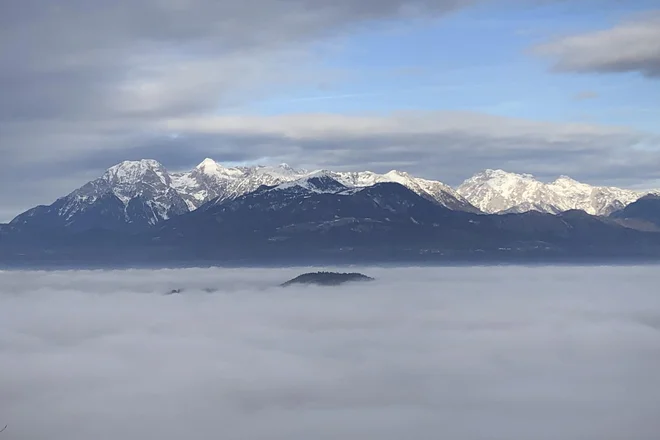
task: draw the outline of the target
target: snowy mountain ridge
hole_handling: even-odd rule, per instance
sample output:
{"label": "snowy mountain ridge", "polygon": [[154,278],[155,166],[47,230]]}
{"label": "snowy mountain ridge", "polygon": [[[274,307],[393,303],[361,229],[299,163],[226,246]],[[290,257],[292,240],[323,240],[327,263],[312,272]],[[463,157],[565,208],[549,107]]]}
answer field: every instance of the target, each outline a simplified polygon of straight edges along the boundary
{"label": "snowy mountain ridge", "polygon": [[350,188],[360,188],[386,182],[394,182],[402,184],[416,193],[449,208],[474,212],[479,211],[449,186],[439,182],[413,177],[407,173],[394,170],[384,174],[379,174],[368,171],[358,172],[337,172],[326,170],[297,170],[284,163],[274,167],[259,166],[227,168],[210,159],[205,159],[202,163],[189,172],[172,174],[172,185],[186,201],[190,210],[194,210],[207,203],[219,204],[256,190],[262,186],[276,186],[304,180],[314,176],[325,175]]}
{"label": "snowy mountain ridge", "polygon": [[16,217],[11,223],[18,225],[62,226],[73,229],[100,228],[110,229],[143,228],[205,206],[215,206],[253,192],[265,186],[275,191],[285,191],[291,197],[305,196],[314,193],[350,193],[382,183],[398,183],[424,198],[452,210],[480,213],[519,213],[533,210],[555,214],[576,209],[595,215],[608,215],[627,206],[649,192],[640,192],[610,187],[591,186],[562,175],[551,183],[543,183],[529,174],[518,174],[497,170],[486,170],[468,179],[456,190],[441,182],[415,177],[405,172],[395,170],[382,174],[367,171],[355,172],[338,172],[326,170],[297,170],[285,164],[273,166],[227,167],[207,158],[190,171],[171,173],[158,161],[145,159],[136,161],[126,161],[111,167],[100,177],[86,184],[48,206],[38,206]]}
{"label": "snowy mountain ridge", "polygon": [[583,210],[589,214],[605,216],[623,208],[647,193],[611,187],[593,186],[579,182],[567,176],[562,176],[549,183],[540,182],[533,175],[512,173],[501,170],[488,169],[469,178],[457,188],[457,192],[485,213],[518,213],[532,210],[554,214],[571,210]]}
{"label": "snowy mountain ridge", "polygon": [[48,206],[38,206],[19,215],[11,222],[15,225],[53,227],[61,226],[75,230],[93,228],[114,229],[141,229],[207,205],[213,206],[255,191],[262,187],[287,189],[290,194],[314,192],[334,192],[367,187],[384,182],[398,182],[419,195],[451,209],[478,212],[470,203],[448,186],[442,183],[413,177],[404,172],[394,171],[382,175],[370,172],[336,172],[324,170],[311,171],[294,169],[285,163],[275,166],[226,167],[207,158],[189,172],[170,173],[159,161],[148,159],[122,162],[107,169],[102,176],[86,184]]}
{"label": "snowy mountain ridge", "polygon": [[294,170],[284,163],[277,167],[225,167],[212,160],[207,158],[192,170],[188,172],[176,173],[171,174],[172,186],[184,199],[188,207],[192,211],[210,201],[217,203],[232,199],[253,191],[264,185],[269,186],[274,186],[295,180],[305,176],[308,172]]}

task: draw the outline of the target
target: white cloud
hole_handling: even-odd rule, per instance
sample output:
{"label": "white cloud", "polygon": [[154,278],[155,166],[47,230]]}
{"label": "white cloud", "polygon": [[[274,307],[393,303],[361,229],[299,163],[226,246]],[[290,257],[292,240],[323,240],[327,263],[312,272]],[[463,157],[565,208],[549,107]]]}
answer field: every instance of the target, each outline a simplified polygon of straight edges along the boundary
{"label": "white cloud", "polygon": [[482,113],[451,111],[411,111],[394,113],[386,116],[379,115],[363,116],[332,114],[306,114],[275,116],[224,116],[166,120],[162,128],[177,132],[270,135],[276,135],[294,139],[315,139],[339,137],[354,137],[359,138],[372,135],[418,135],[452,133],[473,133],[492,138],[506,138],[532,136],[544,139],[550,142],[567,140],[574,136],[606,136],[629,135],[631,130],[623,128],[583,124],[557,123],[548,123],[522,119],[501,117]]}
{"label": "white cloud", "polygon": [[646,179],[645,175],[655,175],[660,156],[653,148],[642,149],[639,145],[654,146],[660,145],[656,136],[620,127],[589,124],[540,122],[518,118],[507,118],[480,113],[448,111],[418,111],[376,115],[305,114],[274,116],[234,116],[198,117],[166,120],[160,128],[163,133],[175,132],[182,136],[180,142],[193,146],[198,138],[206,153],[221,159],[239,142],[244,159],[253,160],[264,157],[312,168],[347,169],[377,168],[374,171],[385,171],[397,167],[416,174],[454,184],[485,168],[502,168],[513,171],[534,173],[544,178],[567,174],[596,183],[612,183],[636,170],[635,179]]}
{"label": "white cloud", "polygon": [[608,29],[567,36],[536,47],[537,53],[553,57],[557,60],[556,69],[563,71],[586,72],[639,72],[650,77],[660,77],[660,11],[652,11],[634,20],[626,21]]}
{"label": "white cloud", "polygon": [[[0,422],[10,425],[4,435],[12,439],[136,439],[140,438],[253,439],[437,438],[438,434],[453,439],[571,439],[652,440],[660,428],[656,413],[660,400],[654,386],[658,381],[660,314],[656,267],[526,268],[366,268],[362,271],[379,279],[374,283],[335,289],[282,289],[270,287],[299,273],[302,269],[206,269],[110,272],[0,272]],[[168,296],[161,293],[180,286],[190,288],[187,294]],[[204,287],[219,287],[217,294],[202,293]]]}

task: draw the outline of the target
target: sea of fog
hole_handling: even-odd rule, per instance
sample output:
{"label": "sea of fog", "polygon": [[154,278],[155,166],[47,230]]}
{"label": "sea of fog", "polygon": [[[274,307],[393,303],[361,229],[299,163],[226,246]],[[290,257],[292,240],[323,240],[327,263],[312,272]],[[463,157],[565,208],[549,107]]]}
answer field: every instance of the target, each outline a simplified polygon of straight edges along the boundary
{"label": "sea of fog", "polygon": [[[0,440],[208,439],[340,440],[658,440],[660,427],[660,266],[632,267],[539,267],[353,268],[378,280],[335,288],[310,287],[282,288],[274,286],[310,269],[209,269],[31,272],[0,272],[0,427],[8,425]],[[188,289],[180,295],[165,295],[176,288]]]}

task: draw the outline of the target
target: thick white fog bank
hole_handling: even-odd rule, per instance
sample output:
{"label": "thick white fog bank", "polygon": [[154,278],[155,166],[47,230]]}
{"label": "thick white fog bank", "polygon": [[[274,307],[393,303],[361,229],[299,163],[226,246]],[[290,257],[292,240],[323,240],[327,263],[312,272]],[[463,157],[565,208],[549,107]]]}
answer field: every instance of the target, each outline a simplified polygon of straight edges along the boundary
{"label": "thick white fog bank", "polygon": [[[492,267],[484,268],[363,268],[358,270],[378,280],[335,288],[273,288],[306,269],[198,269],[147,271],[0,272],[0,426],[9,425],[0,440],[178,439],[395,440],[658,440],[660,424],[660,267],[556,267],[552,268]],[[163,295],[176,287],[189,289],[179,295]],[[202,291],[206,287],[220,289],[213,294]]]}

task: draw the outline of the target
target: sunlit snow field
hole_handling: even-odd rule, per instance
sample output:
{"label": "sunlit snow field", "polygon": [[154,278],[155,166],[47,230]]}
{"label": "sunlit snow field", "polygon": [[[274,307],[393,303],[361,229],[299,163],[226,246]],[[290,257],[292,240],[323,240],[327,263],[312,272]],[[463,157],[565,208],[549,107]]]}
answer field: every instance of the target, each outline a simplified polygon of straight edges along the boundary
{"label": "sunlit snow field", "polygon": [[[657,440],[660,429],[660,267],[615,267],[351,268],[377,278],[376,282],[333,288],[273,287],[307,270],[303,269],[205,269],[112,271],[0,272],[0,427],[10,425],[0,436],[9,440],[256,439],[427,440]],[[176,287],[189,289],[180,295],[164,295]],[[206,287],[220,289],[213,294],[202,291]]]}

